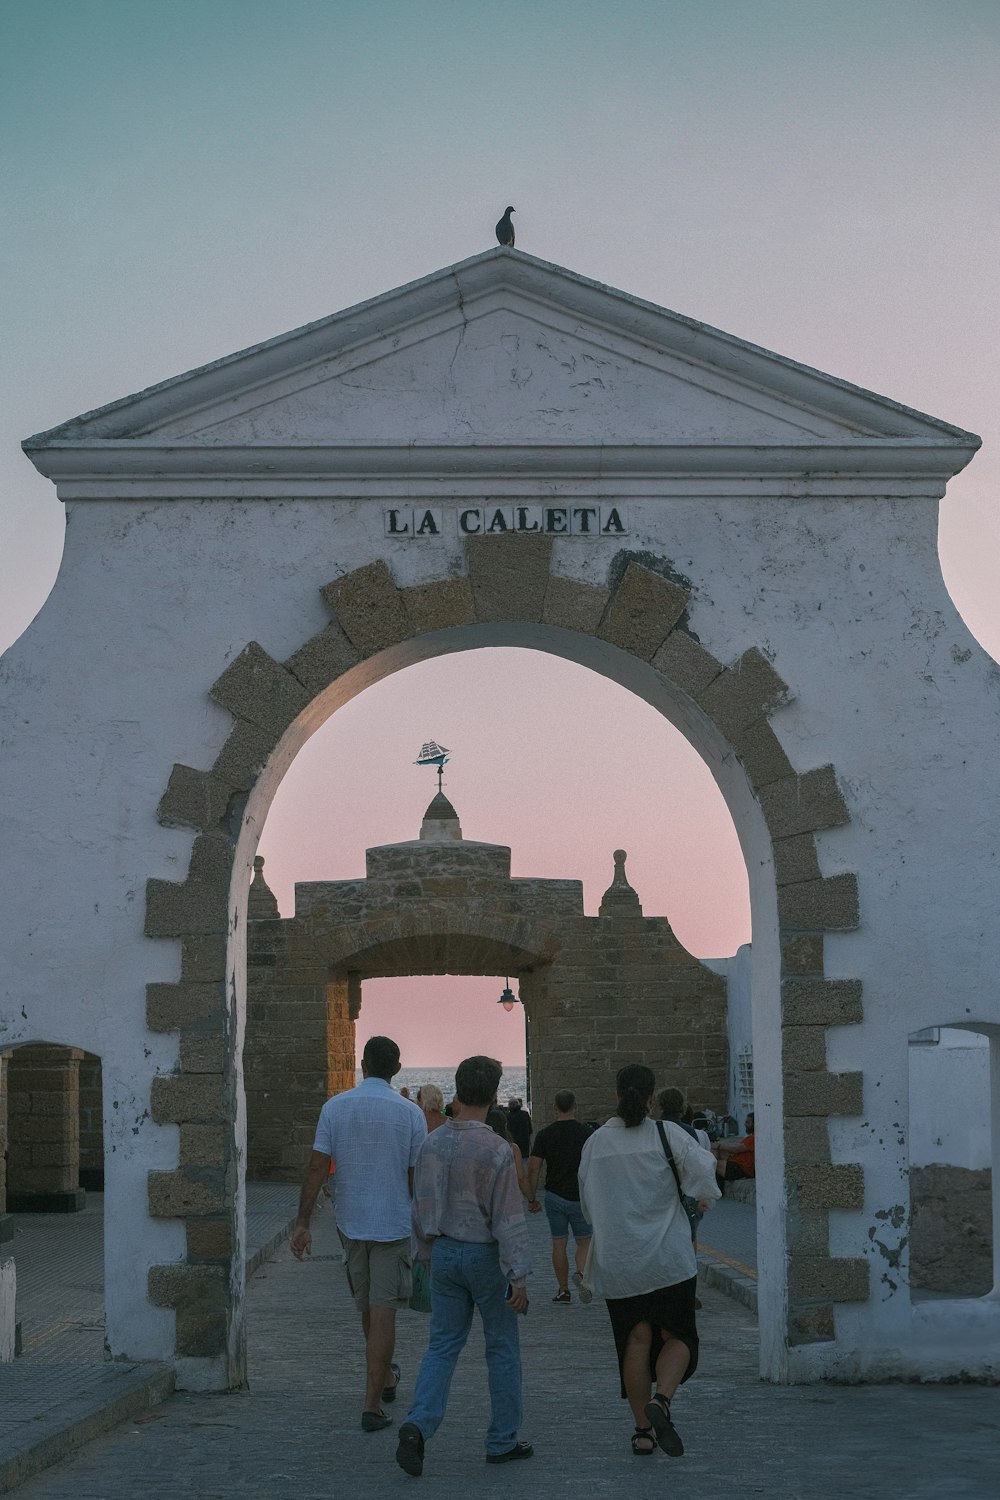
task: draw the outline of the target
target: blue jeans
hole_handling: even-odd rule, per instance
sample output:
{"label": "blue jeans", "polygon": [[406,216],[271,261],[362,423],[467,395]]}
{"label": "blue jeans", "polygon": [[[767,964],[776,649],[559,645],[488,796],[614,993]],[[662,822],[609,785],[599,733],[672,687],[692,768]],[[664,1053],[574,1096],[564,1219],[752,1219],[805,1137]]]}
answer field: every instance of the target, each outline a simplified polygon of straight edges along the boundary
{"label": "blue jeans", "polygon": [[484,1442],[489,1454],[505,1453],[515,1445],[522,1419],[520,1350],[517,1316],[506,1303],[506,1281],[501,1271],[497,1244],[456,1241],[442,1236],[433,1242],[431,1261],[431,1309],[428,1347],[421,1363],[408,1420],[416,1425],[425,1439],[432,1437],[443,1419],[456,1363],[471,1330],[474,1308],[478,1308],[483,1324],[492,1418]]}

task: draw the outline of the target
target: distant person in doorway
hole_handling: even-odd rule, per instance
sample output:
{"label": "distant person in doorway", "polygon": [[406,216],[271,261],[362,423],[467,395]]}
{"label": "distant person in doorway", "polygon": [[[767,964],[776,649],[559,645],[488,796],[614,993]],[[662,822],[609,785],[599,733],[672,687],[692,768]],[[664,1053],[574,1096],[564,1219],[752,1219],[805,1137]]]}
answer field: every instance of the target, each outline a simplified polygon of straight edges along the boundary
{"label": "distant person in doorway", "polygon": [[425,1084],[418,1090],[416,1101],[423,1111],[428,1133],[444,1124],[446,1119],[442,1091],[434,1084]]}
{"label": "distant person in doorway", "polygon": [[755,1177],[755,1124],[754,1113],[749,1113],[746,1118],[745,1125],[746,1135],[737,1142],[721,1141],[715,1142],[712,1148],[717,1163],[716,1173],[720,1191],[724,1192],[724,1183]]}
{"label": "distant person in doorway", "polygon": [[524,1109],[522,1100],[518,1097],[512,1097],[508,1103],[506,1112],[511,1139],[518,1147],[524,1161],[529,1157],[533,1125],[530,1114]]}
{"label": "distant person in doorway", "polygon": [[680,1192],[697,1199],[703,1212],[720,1194],[715,1181],[714,1158],[674,1122],[665,1123],[666,1148],[649,1114],[656,1082],[652,1070],[638,1063],[621,1068],[616,1077],[617,1112],[585,1142],[579,1172],[582,1208],[594,1231],[584,1282],[607,1302],[618,1356],[622,1397],[629,1401],[636,1426],[630,1442],[635,1456],[650,1456],[657,1446],[674,1458],[684,1453],[683,1443],[671,1419],[671,1401],[680,1383],[691,1377],[698,1364],[698,1337],[695,1312],[696,1258]]}
{"label": "distant person in doorway", "polygon": [[455,1082],[462,1115],[428,1137],[417,1161],[414,1179],[413,1225],[418,1257],[431,1263],[431,1303],[429,1343],[420,1367],[410,1411],[399,1432],[396,1461],[406,1473],[418,1477],[423,1471],[425,1445],[442,1423],[457,1360],[467,1340],[477,1308],[483,1324],[492,1418],[485,1437],[486,1461],[492,1465],[531,1457],[532,1446],[517,1439],[522,1420],[521,1371],[517,1314],[528,1311],[526,1280],[529,1270],[526,1220],[509,1143],[486,1124],[503,1069],[491,1058],[475,1055],[459,1064]]}
{"label": "distant person in doorway", "polygon": [[529,1190],[527,1171],[521,1151],[510,1135],[507,1113],[494,1104],[487,1113],[486,1122],[493,1131],[508,1142],[513,1156],[519,1189],[526,1200],[530,1199],[529,1208],[531,1212],[540,1212],[540,1205]]}
{"label": "distant person in doorway", "polygon": [[394,1401],[401,1371],[393,1361],[396,1309],[407,1306],[411,1293],[411,1197],[414,1164],[428,1134],[422,1110],[392,1089],[390,1081],[400,1070],[400,1051],[394,1040],[373,1036],[365,1045],[361,1063],[362,1083],[329,1099],[322,1109],[291,1239],[291,1253],[300,1260],[311,1251],[310,1218],[319,1192],[334,1162],[336,1166],[336,1217],[350,1289],[360,1314],[366,1349],[366,1384],[360,1426],[369,1433],[392,1424],[382,1405]]}
{"label": "distant person in doorway", "polygon": [[544,1204],[550,1227],[552,1264],[557,1280],[557,1290],[553,1301],[558,1304],[570,1304],[568,1245],[569,1233],[573,1233],[575,1267],[572,1278],[583,1303],[590,1303],[592,1294],[584,1284],[583,1273],[593,1231],[581,1209],[578,1173],[583,1148],[591,1133],[590,1128],[575,1119],[576,1099],[571,1090],[563,1090],[555,1095],[556,1120],[537,1132],[528,1165],[528,1189],[529,1209],[536,1205],[538,1184],[543,1162],[546,1168]]}
{"label": "distant person in doorway", "polygon": [[[684,1116],[691,1111],[685,1111],[683,1092],[675,1087],[668,1087],[659,1091],[656,1097],[656,1103],[661,1121],[674,1123],[706,1149],[710,1148],[707,1132],[699,1133],[696,1127]],[[697,1227],[704,1215],[699,1211],[696,1201],[688,1195],[683,1195],[684,1206],[689,1218],[692,1241],[696,1239]],[[696,1308],[701,1306],[696,1298]]]}

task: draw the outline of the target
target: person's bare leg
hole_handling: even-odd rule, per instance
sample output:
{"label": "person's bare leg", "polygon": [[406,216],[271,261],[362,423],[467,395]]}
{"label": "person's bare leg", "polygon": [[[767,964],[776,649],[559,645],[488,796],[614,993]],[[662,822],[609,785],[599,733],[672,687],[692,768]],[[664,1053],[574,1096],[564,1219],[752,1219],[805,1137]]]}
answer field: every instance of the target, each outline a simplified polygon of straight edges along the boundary
{"label": "person's bare leg", "polygon": [[651,1324],[641,1323],[633,1327],[629,1334],[622,1363],[622,1377],[628,1401],[634,1417],[636,1427],[645,1428],[649,1425],[644,1409],[651,1396],[652,1386],[649,1361],[652,1336]]}
{"label": "person's bare leg", "polygon": [[660,1330],[664,1342],[656,1363],[656,1392],[670,1400],[676,1391],[688,1367],[691,1355],[688,1346],[665,1329]]}
{"label": "person's bare leg", "polygon": [[394,1351],[395,1335],[395,1308],[376,1305],[371,1307],[362,1316],[366,1347],[366,1389],[363,1411],[380,1411],[382,1391],[389,1382],[389,1366]]}
{"label": "person's bare leg", "polygon": [[568,1279],[569,1271],[567,1249],[568,1237],[552,1238],[552,1247],[551,1256],[553,1268],[556,1276],[559,1289],[562,1293],[568,1290]]}
{"label": "person's bare leg", "polygon": [[575,1241],[575,1262],[576,1270],[582,1275],[585,1268],[586,1260],[591,1241],[590,1236],[581,1240]]}

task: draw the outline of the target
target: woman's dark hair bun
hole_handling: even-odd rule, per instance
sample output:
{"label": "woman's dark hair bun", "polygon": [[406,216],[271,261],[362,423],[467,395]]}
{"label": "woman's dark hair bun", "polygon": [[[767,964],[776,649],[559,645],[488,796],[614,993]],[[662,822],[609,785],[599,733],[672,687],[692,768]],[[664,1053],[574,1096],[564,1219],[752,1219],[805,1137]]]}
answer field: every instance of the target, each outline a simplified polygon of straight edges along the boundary
{"label": "woman's dark hair bun", "polygon": [[647,1115],[649,1102],[655,1088],[655,1076],[651,1069],[641,1064],[630,1064],[620,1069],[616,1077],[616,1089],[618,1097],[618,1107],[616,1112],[628,1128],[633,1128],[641,1124]]}

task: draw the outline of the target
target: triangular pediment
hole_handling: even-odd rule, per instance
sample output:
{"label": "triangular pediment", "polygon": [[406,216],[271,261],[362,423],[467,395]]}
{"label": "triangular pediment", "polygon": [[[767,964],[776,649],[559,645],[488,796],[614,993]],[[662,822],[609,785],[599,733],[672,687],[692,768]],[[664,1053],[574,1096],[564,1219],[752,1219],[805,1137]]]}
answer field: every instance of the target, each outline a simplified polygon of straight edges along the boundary
{"label": "triangular pediment", "polygon": [[652,445],[658,447],[801,447],[912,440],[952,447],[977,440],[949,425],[676,314],[511,250],[497,249],[353,308],[162,384],[40,435],[24,445],[41,468],[44,450],[100,446],[173,449],[333,448],[356,445]]}

